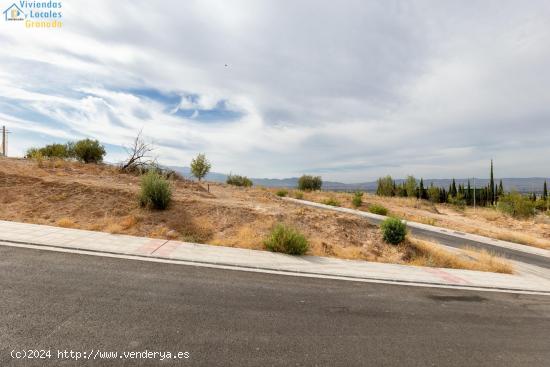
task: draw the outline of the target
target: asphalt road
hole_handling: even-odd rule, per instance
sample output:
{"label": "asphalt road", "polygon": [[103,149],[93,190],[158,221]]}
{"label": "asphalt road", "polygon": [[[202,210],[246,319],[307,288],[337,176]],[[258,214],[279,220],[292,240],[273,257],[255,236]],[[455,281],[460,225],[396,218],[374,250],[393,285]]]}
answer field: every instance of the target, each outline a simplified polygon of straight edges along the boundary
{"label": "asphalt road", "polygon": [[[546,257],[536,255],[499,246],[473,240],[453,236],[454,229],[445,229],[450,233],[446,234],[408,226],[408,230],[416,237],[423,239],[436,241],[444,245],[459,248],[470,247],[488,250],[503,257],[528,264],[538,266],[543,268],[550,269],[550,259]],[[320,206],[316,203],[291,199],[291,202],[299,203],[299,205],[306,205],[333,211],[340,211],[338,207]],[[370,223],[378,226],[383,220],[366,216],[369,213],[354,214],[359,215],[364,218]],[[455,232],[460,233],[460,231]]]}
{"label": "asphalt road", "polygon": [[435,241],[441,244],[457,248],[471,247],[475,248],[488,250],[501,256],[513,260],[545,268],[550,270],[550,260],[549,258],[502,247],[492,245],[472,240],[459,238],[441,233],[429,231],[422,229],[409,227],[410,232],[416,237]]}
{"label": "asphalt road", "polygon": [[[536,255],[507,248],[467,239],[457,237],[452,235],[453,230],[447,228],[448,234],[407,226],[410,233],[416,237],[422,239],[431,240],[444,245],[457,248],[472,247],[478,249],[484,249],[509,259],[544,268],[550,269],[550,259],[545,257]],[[377,219],[364,217],[368,222],[375,225],[379,225],[383,221]]]}
{"label": "asphalt road", "polygon": [[[548,366],[550,361],[550,297],[400,286],[253,273],[90,256],[0,246],[0,366],[130,365],[253,366]],[[148,359],[84,360],[57,359],[56,350],[155,351],[189,352],[189,359],[160,361]],[[9,355],[13,349],[50,349],[56,358],[42,360],[15,360]]]}

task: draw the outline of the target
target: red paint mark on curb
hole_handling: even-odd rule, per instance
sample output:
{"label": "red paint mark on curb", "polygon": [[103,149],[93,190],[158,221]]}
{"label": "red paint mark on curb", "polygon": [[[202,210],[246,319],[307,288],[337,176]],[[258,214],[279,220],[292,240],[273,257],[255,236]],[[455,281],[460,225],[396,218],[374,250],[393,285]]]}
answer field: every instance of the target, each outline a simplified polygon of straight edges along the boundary
{"label": "red paint mark on curb", "polygon": [[166,240],[152,239],[137,249],[136,252],[140,254],[150,255],[151,254],[160,247],[167,242]]}
{"label": "red paint mark on curb", "polygon": [[176,250],[179,246],[180,245],[176,242],[169,241],[160,247],[156,250],[154,252],[152,255],[160,257],[169,257],[175,249]]}
{"label": "red paint mark on curb", "polygon": [[457,276],[448,273],[440,269],[430,268],[426,268],[425,271],[433,274],[444,280],[449,283],[459,285],[470,285],[472,284],[468,281]]}

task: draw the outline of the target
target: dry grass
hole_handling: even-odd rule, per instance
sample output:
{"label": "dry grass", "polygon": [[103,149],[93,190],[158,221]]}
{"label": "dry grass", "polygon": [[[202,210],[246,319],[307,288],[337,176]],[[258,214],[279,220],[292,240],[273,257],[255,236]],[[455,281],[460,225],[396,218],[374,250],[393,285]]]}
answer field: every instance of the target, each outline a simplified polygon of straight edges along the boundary
{"label": "dry grass", "polygon": [[530,234],[526,233],[507,231],[500,231],[495,234],[496,238],[500,239],[500,240],[512,242],[526,245],[546,249],[550,249],[550,244],[549,242],[536,237]]}
{"label": "dry grass", "polygon": [[455,253],[446,250],[436,244],[413,238],[409,238],[408,240],[411,251],[411,256],[408,263],[411,265],[426,266],[473,270],[509,274],[513,274],[513,267],[509,262],[502,258],[483,250],[468,248],[464,250],[464,254]]}
{"label": "dry grass", "polygon": [[[281,222],[292,225],[307,237],[311,245],[308,254],[313,255],[401,264],[409,263],[410,252],[406,247],[390,246],[383,242],[378,227],[371,224],[365,219],[351,214],[330,212],[320,209],[310,208],[284,201],[274,195],[274,190],[262,188],[237,188],[222,184],[210,183],[210,193],[202,185],[186,180],[173,182],[173,205],[166,211],[151,211],[140,208],[137,202],[140,178],[134,175],[121,173],[114,167],[106,165],[89,165],[73,162],[52,162],[43,160],[41,168],[36,161],[4,159],[0,165],[0,219],[124,234],[255,249],[263,249],[263,241],[274,223]],[[352,195],[344,193],[303,193],[305,197],[309,195],[318,195],[319,200],[332,196],[345,206],[351,206]],[[429,206],[406,199],[409,204],[418,206],[430,213],[435,213]],[[377,202],[369,199],[363,207]]]}
{"label": "dry grass", "polygon": [[77,228],[78,226],[76,222],[72,219],[71,218],[63,217],[56,221],[57,226],[65,228]]}
{"label": "dry grass", "polygon": [[[475,210],[469,207],[459,211],[455,207],[445,204],[434,204],[425,200],[418,200],[414,198],[388,197],[381,197],[371,194],[364,194],[363,203],[359,210],[364,210],[374,204],[383,205],[394,215],[407,220],[480,235],[540,248],[550,249],[550,221],[547,216],[541,215],[531,220],[523,220],[512,218],[501,213],[492,208],[485,208],[479,207]],[[320,191],[304,193],[304,199],[321,203],[329,198],[333,198],[339,201],[342,207],[353,208],[352,201],[353,194],[341,192],[331,192]]]}

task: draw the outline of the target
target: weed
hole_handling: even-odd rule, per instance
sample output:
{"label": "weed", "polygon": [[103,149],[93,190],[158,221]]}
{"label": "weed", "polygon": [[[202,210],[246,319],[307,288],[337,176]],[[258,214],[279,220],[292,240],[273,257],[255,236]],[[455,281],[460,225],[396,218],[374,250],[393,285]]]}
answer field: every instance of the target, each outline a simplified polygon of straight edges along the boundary
{"label": "weed", "polygon": [[264,244],[267,249],[274,252],[280,252],[293,255],[302,255],[309,249],[309,243],[305,236],[293,228],[279,222],[271,231],[267,238],[265,239]]}
{"label": "weed", "polygon": [[386,216],[388,213],[388,209],[385,207],[379,204],[373,204],[369,206],[369,210],[371,213]]}
{"label": "weed", "polygon": [[171,200],[172,194],[169,182],[155,171],[150,171],[142,177],[141,184],[141,190],[139,194],[139,200],[140,206],[163,210],[167,208]]}

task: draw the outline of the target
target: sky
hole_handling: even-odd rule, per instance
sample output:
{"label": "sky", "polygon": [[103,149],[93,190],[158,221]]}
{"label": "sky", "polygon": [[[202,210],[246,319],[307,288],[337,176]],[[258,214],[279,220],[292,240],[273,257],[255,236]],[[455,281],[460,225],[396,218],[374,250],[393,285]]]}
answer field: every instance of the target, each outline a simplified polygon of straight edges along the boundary
{"label": "sky", "polygon": [[[120,162],[125,156],[124,149],[140,131],[155,148],[154,154],[161,164],[187,166],[194,155],[205,152],[215,172],[231,172],[252,177],[283,178],[315,173],[330,181],[361,182],[389,174],[396,178],[411,174],[424,178],[487,177],[490,158],[494,159],[496,177],[550,177],[550,1],[306,1],[274,0],[190,1],[76,1],[62,1],[62,27],[57,29],[26,29],[22,22],[0,21],[0,123],[9,127],[9,154],[22,156],[28,147],[83,138],[99,139],[107,148],[107,162]],[[13,2],[0,0],[2,11]]]}

